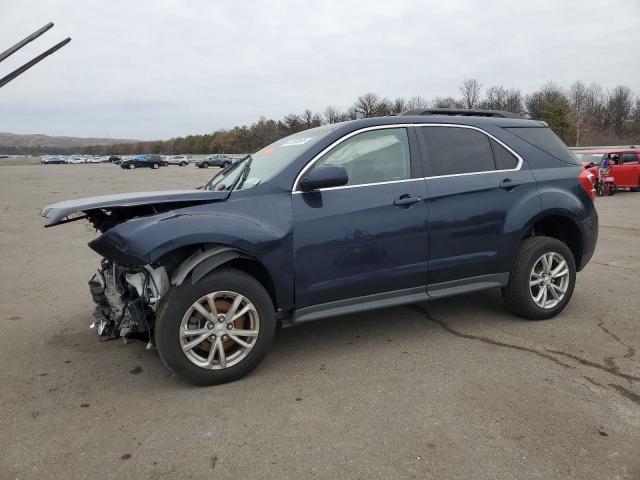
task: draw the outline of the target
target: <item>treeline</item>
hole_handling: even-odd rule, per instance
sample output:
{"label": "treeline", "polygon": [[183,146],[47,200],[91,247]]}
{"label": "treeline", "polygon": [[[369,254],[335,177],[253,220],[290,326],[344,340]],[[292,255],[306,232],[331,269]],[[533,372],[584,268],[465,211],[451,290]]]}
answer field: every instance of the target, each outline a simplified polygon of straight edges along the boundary
{"label": "treeline", "polygon": [[308,109],[300,114],[289,114],[279,121],[263,117],[249,126],[240,126],[227,130],[221,130],[208,134],[174,138],[164,141],[151,141],[119,145],[88,147],[82,149],[83,153],[96,154],[116,154],[159,153],[163,154],[238,153],[253,152],[285,136],[324,124],[363,118],[398,114],[414,108],[451,108],[504,110],[535,119],[544,120],[569,146],[625,144],[640,143],[640,96],[635,95],[630,88],[621,85],[607,91],[595,83],[587,85],[579,80],[566,89],[549,82],[537,91],[525,95],[518,89],[499,86],[484,87],[477,79],[466,79],[459,88],[460,97],[436,97],[429,100],[421,96],[389,99],[370,92],[360,96],[344,112],[333,106],[327,106],[323,112],[314,112]]}

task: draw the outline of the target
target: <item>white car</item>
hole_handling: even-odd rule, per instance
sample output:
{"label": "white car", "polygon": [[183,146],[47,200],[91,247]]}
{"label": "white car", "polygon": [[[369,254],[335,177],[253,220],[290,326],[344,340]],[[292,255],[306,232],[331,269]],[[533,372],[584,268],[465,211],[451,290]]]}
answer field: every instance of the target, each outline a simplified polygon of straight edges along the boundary
{"label": "white car", "polygon": [[72,157],[68,157],[65,159],[65,163],[68,164],[81,164],[86,163],[84,159],[82,157],[74,156]]}
{"label": "white car", "polygon": [[189,162],[188,158],[186,156],[182,155],[174,155],[170,156],[165,156],[163,160],[163,166],[173,165],[186,166]]}

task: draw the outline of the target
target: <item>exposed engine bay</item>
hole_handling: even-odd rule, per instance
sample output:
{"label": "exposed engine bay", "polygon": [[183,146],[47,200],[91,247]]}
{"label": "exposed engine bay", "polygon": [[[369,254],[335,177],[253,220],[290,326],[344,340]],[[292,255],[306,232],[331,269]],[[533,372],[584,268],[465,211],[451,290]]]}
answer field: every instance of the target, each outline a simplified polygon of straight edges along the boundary
{"label": "exposed engine bay", "polygon": [[155,322],[155,315],[158,302],[169,289],[170,281],[165,268],[161,266],[156,268],[150,266],[130,268],[119,265],[104,258],[100,268],[89,282],[90,291],[96,306],[94,313],[95,320],[92,326],[103,339],[128,338],[134,338],[147,341],[147,348],[153,347],[153,334]]}

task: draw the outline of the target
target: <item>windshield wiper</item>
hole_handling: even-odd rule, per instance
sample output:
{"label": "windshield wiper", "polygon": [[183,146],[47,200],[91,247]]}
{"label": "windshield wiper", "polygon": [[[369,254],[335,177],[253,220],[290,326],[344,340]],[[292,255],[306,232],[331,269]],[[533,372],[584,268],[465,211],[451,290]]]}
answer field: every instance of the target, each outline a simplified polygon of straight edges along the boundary
{"label": "windshield wiper", "polygon": [[250,170],[250,166],[253,160],[252,156],[250,155],[245,158],[246,162],[234,183],[230,186],[230,190],[241,189],[248,176]]}
{"label": "windshield wiper", "polygon": [[242,164],[248,159],[252,156],[248,155],[242,159],[238,162],[220,171],[210,179],[204,187],[209,190],[215,190],[219,191],[228,189],[232,189],[233,186],[227,189],[226,185],[213,186],[213,182],[220,176],[227,177],[231,175]]}

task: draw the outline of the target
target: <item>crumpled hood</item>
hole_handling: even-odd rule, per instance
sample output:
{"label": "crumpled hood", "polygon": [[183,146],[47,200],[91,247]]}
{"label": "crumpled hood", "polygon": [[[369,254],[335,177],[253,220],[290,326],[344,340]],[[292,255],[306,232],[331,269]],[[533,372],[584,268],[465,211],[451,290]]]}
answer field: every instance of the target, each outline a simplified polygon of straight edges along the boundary
{"label": "crumpled hood", "polygon": [[90,197],[59,202],[47,206],[41,211],[41,216],[50,219],[49,227],[61,223],[67,217],[73,214],[95,210],[151,205],[172,204],[178,203],[193,204],[223,201],[231,194],[227,191],[193,190],[178,190],[138,192]]}

